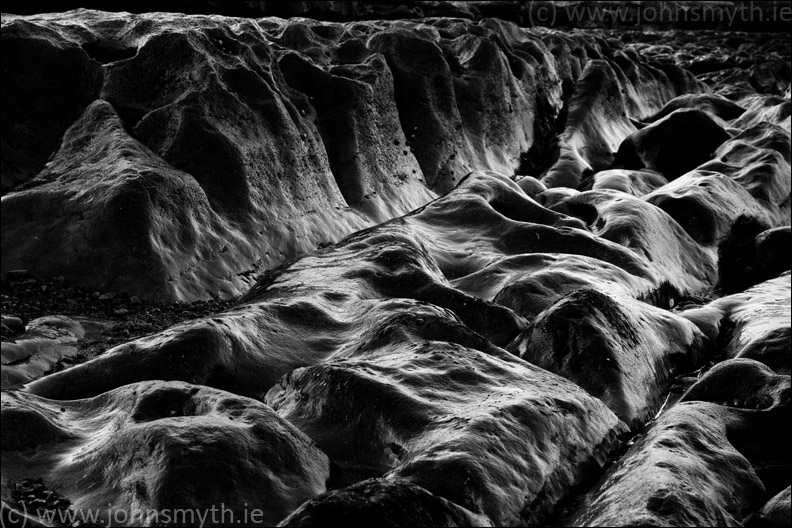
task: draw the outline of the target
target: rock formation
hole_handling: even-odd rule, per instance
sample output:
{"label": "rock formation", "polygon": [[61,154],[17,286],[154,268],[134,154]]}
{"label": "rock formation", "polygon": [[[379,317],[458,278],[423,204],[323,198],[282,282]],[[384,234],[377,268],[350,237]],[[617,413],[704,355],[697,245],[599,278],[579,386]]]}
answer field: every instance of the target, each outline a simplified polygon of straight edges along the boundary
{"label": "rock formation", "polygon": [[[678,67],[672,77],[600,36],[525,29],[497,20],[430,19],[420,22],[327,23],[305,20],[247,19],[159,14],[124,15],[84,11],[3,19],[3,58],[10,97],[3,100],[3,193],[3,197],[2,272],[22,268],[43,277],[60,276],[89,287],[164,301],[235,296],[251,286],[253,275],[334,242],[356,230],[399,216],[452,189],[470,170],[485,169],[513,175],[527,159],[534,166],[550,154],[558,115],[568,130],[561,137],[561,156],[545,180],[552,184],[568,154],[582,161],[576,171],[605,168],[621,140],[634,129],[628,120],[656,112],[669,98],[704,87]],[[579,90],[562,112],[564,90]],[[37,64],[35,80],[26,73],[30,62]],[[605,76],[610,95],[598,95]],[[63,86],[54,98],[47,95],[52,86]],[[61,255],[56,264],[45,256],[54,252]],[[78,180],[80,193],[70,191]]]}
{"label": "rock formation", "polygon": [[[4,479],[16,480],[31,472],[41,475],[48,486],[67,496],[73,509],[98,511],[99,519],[119,525],[118,510],[130,512],[123,525],[158,524],[158,510],[172,516],[159,522],[179,524],[174,515],[179,509],[198,515],[204,505],[225,505],[227,518],[243,519],[245,508],[257,508],[263,512],[258,525],[273,525],[301,503],[323,492],[329,472],[328,459],[312,441],[262,403],[217,390],[180,383],[148,382],[126,386],[91,399],[57,402],[18,392],[2,393]],[[188,524],[200,524],[200,519],[184,517]],[[147,518],[134,518],[135,513],[147,512]],[[219,514],[211,524],[221,524]],[[31,493],[18,488],[20,494]]]}
{"label": "rock formation", "polygon": [[[566,30],[522,26],[543,4],[417,2],[400,8],[303,2],[269,6],[275,10],[303,9],[334,20],[89,11],[3,16],[3,125],[2,270],[5,275],[2,356],[2,521],[73,524],[88,510],[118,525],[449,526],[788,525],[790,409],[790,54],[780,35],[713,32]],[[103,322],[54,314],[26,321],[4,308],[24,281],[25,295],[63,295],[51,285],[69,283],[142,302],[235,298],[233,306],[110,346],[85,362],[75,352]],[[263,4],[248,1],[238,14],[257,14]],[[723,56],[719,38],[738,58]]]}

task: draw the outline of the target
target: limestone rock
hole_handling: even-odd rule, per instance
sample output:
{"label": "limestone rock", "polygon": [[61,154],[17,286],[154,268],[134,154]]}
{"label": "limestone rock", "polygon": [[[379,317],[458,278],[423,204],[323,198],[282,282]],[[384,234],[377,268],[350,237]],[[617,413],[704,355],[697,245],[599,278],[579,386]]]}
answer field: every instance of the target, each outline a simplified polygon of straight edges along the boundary
{"label": "limestone rock", "polygon": [[790,327],[790,273],[786,272],[779,277],[762,283],[741,293],[720,298],[704,306],[683,311],[680,315],[694,322],[712,341],[719,340],[725,344],[723,353],[728,358],[745,358],[754,359],[767,365],[776,372],[790,375],[790,342],[792,342],[792,331]]}
{"label": "limestone rock", "polygon": [[745,358],[734,358],[719,363],[710,370],[685,393],[680,401],[708,401],[732,407],[763,410],[790,402],[790,383],[789,376],[776,374],[767,366],[754,360]]}
{"label": "limestone rock", "polygon": [[730,138],[729,134],[704,111],[695,109],[678,109],[649,126],[638,131],[626,138],[619,147],[613,163],[613,168],[634,170],[646,168],[660,172],[670,181],[708,161],[718,147]]}
{"label": "limestone rock", "polygon": [[10,340],[2,340],[2,373],[1,388],[6,389],[12,386],[32,381],[40,377],[61,358],[71,356],[77,353],[77,343],[85,334],[85,330],[79,322],[64,316],[45,316],[29,322],[24,332]]}
{"label": "limestone rock", "polygon": [[641,425],[656,413],[660,406],[663,393],[675,373],[693,370],[705,357],[705,338],[695,326],[682,318],[633,300],[609,296],[596,290],[583,288],[574,291],[537,316],[523,334],[508,347],[527,361],[569,379],[602,401],[624,422],[632,426]]}
{"label": "limestone rock", "polygon": [[[472,170],[492,170],[512,175],[529,161],[543,171],[557,162],[552,145],[564,97],[582,72],[587,71],[575,108],[566,112],[565,143],[583,164],[604,169],[621,138],[633,129],[627,116],[641,120],[675,96],[704,88],[688,74],[671,66],[658,68],[601,36],[525,28],[497,19],[428,18],[420,21],[376,20],[343,23],[269,18],[253,19],[161,13],[130,14],[79,10],[62,13],[3,16],[4,62],[11,94],[3,103],[3,186],[13,192],[3,197],[2,272],[23,266],[42,278],[60,276],[100,291],[125,291],[144,300],[183,301],[238,295],[251,286],[251,276],[337,241],[352,232],[403,215],[455,187]],[[604,78],[609,79],[607,97],[593,88]],[[61,87],[53,97],[47,96],[53,84]],[[44,258],[55,251],[63,258]]]}
{"label": "limestone rock", "polygon": [[623,526],[646,525],[671,526],[735,526],[739,524],[745,511],[761,506],[765,493],[764,487],[750,464],[729,441],[727,427],[730,412],[717,405],[706,403],[679,404],[661,417],[658,421],[603,478],[598,486],[563,522],[569,526]]}
{"label": "limestone rock", "polygon": [[449,343],[406,340],[396,333],[388,341],[372,340],[341,358],[292,372],[267,394],[265,401],[312,438],[341,469],[342,483],[375,476],[408,480],[475,513],[487,516],[495,525],[541,522],[570,487],[590,476],[625,427],[603,404],[573,384],[505,353],[491,354]]}
{"label": "limestone rock", "polygon": [[[204,387],[158,381],[129,385],[89,399],[58,403],[21,392],[2,392],[2,442],[4,483],[36,474],[70,500],[75,509],[94,510],[104,520],[121,519],[120,511],[126,511],[126,525],[151,526],[170,521],[158,515],[175,515],[175,509],[194,510],[206,518],[215,515],[207,524],[223,524],[219,505],[224,504],[226,523],[229,515],[242,520],[245,510],[261,509],[259,525],[274,526],[301,503],[324,492],[329,472],[328,459],[310,440],[262,403]],[[216,505],[214,515],[207,505]],[[188,519],[187,524],[200,524]]]}
{"label": "limestone rock", "polygon": [[476,515],[406,480],[396,479],[369,479],[343,489],[332,491],[305,503],[282,522],[280,526],[347,526],[357,528],[363,528],[373,526],[392,527],[473,526],[493,526],[484,516]]}

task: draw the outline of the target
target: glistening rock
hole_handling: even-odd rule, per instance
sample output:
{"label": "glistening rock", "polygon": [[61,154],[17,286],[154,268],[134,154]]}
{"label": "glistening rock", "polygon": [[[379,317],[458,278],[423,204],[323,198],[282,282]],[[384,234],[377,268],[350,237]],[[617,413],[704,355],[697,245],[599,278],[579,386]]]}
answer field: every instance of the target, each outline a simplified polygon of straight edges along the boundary
{"label": "glistening rock", "polygon": [[[123,387],[94,398],[70,402],[56,402],[20,392],[2,392],[2,441],[4,478],[15,480],[36,476],[68,498],[75,509],[94,510],[102,520],[129,525],[155,525],[180,508],[208,517],[210,505],[217,509],[211,524],[222,524],[232,518],[241,519],[254,508],[261,512],[256,524],[272,526],[303,502],[324,492],[329,472],[328,458],[308,438],[260,402],[208,388],[176,382],[147,382]],[[220,519],[220,506],[228,510],[224,521]],[[202,524],[186,517],[186,524]]]}

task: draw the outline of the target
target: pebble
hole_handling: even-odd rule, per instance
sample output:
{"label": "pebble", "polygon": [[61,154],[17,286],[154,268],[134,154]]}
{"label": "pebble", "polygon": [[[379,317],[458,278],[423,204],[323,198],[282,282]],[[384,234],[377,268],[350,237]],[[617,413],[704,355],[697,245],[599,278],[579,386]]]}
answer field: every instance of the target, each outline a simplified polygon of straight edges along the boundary
{"label": "pebble", "polygon": [[97,298],[102,301],[111,300],[115,298],[117,293],[113,292],[108,292],[103,294]]}
{"label": "pebble", "polygon": [[127,309],[123,308],[119,308],[113,311],[113,313],[116,315],[121,316],[129,314],[130,311]]}
{"label": "pebble", "polygon": [[140,298],[136,296],[132,296],[130,299],[130,303],[134,305],[138,305],[142,303],[141,299]]}

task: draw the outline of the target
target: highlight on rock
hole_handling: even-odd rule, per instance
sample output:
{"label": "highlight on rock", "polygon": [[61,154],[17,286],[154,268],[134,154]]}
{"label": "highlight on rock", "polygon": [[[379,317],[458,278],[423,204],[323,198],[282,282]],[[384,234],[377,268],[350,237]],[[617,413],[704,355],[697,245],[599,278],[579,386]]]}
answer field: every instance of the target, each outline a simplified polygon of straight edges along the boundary
{"label": "highlight on rock", "polygon": [[790,253],[790,93],[789,2],[213,2],[4,2],[2,9],[2,170],[2,328],[0,482],[3,526],[789,526],[791,314]]}

